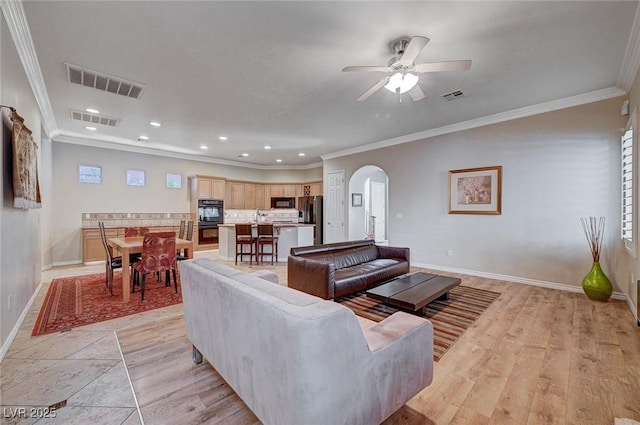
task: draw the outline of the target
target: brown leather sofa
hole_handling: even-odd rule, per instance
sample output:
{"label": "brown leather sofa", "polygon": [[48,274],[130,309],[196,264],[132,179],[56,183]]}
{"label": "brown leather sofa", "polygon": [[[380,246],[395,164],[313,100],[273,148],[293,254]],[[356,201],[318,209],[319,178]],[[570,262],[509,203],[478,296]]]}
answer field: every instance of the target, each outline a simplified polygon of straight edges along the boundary
{"label": "brown leather sofa", "polygon": [[362,240],[291,248],[290,255],[288,259],[288,286],[292,288],[326,299],[332,299],[377,286],[395,277],[408,273],[409,269],[410,252],[409,248],[392,247],[375,245],[373,240]]}

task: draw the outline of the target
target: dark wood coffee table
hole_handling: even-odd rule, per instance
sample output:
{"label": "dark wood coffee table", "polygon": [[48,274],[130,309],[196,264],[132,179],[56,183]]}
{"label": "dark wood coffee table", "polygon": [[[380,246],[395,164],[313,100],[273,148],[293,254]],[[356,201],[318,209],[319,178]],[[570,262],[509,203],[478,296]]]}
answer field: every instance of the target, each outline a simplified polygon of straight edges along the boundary
{"label": "dark wood coffee table", "polygon": [[419,311],[431,302],[437,299],[448,299],[448,291],[461,283],[461,279],[421,272],[417,272],[391,281],[366,291],[367,297],[373,298],[391,306],[397,307],[415,312]]}

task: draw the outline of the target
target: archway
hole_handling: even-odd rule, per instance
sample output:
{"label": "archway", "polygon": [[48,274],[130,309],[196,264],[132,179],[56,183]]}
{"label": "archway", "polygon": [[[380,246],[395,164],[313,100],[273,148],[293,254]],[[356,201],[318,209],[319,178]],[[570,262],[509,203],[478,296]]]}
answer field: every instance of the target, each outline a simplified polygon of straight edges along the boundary
{"label": "archway", "polygon": [[366,165],[355,171],[349,181],[349,216],[348,220],[349,240],[374,239],[376,243],[383,244],[387,243],[388,237],[388,177],[385,171],[379,167],[371,165]]}

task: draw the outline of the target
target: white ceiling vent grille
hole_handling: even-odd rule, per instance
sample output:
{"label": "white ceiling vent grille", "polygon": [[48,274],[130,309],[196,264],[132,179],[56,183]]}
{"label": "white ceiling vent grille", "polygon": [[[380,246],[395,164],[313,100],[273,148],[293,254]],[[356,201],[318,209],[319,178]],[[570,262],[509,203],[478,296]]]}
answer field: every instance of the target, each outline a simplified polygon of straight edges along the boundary
{"label": "white ceiling vent grille", "polygon": [[88,123],[97,124],[106,126],[115,127],[119,124],[120,120],[116,118],[110,117],[104,115],[85,112],[79,111],[71,110],[71,119],[81,121]]}
{"label": "white ceiling vent grille", "polygon": [[81,85],[92,88],[136,99],[140,99],[145,86],[140,84],[136,83],[117,77],[71,64],[65,63],[67,78],[68,82]]}
{"label": "white ceiling vent grille", "polygon": [[448,93],[442,94],[441,97],[445,100],[450,101],[454,100],[458,98],[464,97],[464,93],[460,90],[455,90]]}

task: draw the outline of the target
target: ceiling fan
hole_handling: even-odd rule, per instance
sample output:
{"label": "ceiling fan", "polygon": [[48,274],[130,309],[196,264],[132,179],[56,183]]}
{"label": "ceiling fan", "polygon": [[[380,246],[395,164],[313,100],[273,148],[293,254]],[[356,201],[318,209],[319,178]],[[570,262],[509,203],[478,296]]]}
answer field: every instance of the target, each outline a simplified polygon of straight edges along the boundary
{"label": "ceiling fan", "polygon": [[390,59],[387,66],[347,66],[341,71],[346,72],[366,71],[371,72],[384,72],[390,74],[382,79],[358,98],[358,101],[364,101],[380,89],[384,87],[393,92],[401,94],[407,92],[415,102],[425,98],[425,94],[417,83],[419,78],[416,74],[431,72],[456,71],[462,71],[470,69],[472,60],[464,60],[437,62],[415,64],[415,60],[419,54],[429,41],[428,37],[414,36],[410,38],[404,37],[390,43],[395,55]]}

